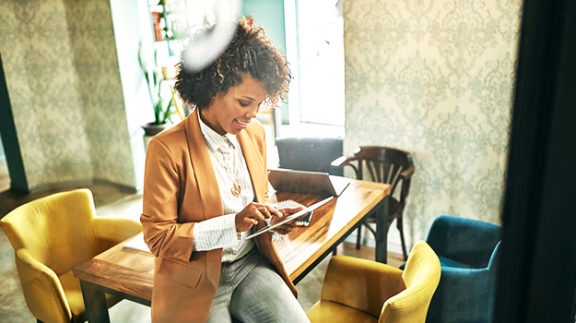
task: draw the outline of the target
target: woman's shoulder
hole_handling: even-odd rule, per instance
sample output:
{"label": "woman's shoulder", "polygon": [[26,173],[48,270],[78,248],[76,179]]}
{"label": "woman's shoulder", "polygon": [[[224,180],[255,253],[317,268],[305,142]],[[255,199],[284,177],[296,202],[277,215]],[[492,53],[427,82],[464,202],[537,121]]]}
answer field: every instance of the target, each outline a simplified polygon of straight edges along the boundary
{"label": "woman's shoulder", "polygon": [[153,139],[168,140],[172,140],[177,139],[182,136],[185,136],[184,127],[182,122],[179,122],[179,123],[169,126],[163,131],[157,134]]}
{"label": "woman's shoulder", "polygon": [[186,133],[183,123],[181,122],[168,128],[154,136],[150,141],[149,146],[154,145],[165,146],[166,148],[170,147],[169,150],[172,150],[177,147],[182,143],[187,144]]}
{"label": "woman's shoulder", "polygon": [[265,154],[266,146],[266,135],[265,130],[262,124],[258,120],[254,119],[248,126],[245,130],[245,134],[262,153]]}
{"label": "woman's shoulder", "polygon": [[253,119],[250,123],[246,129],[245,129],[249,136],[254,137],[258,137],[264,138],[265,134],[265,130],[263,126],[259,120],[257,119]]}

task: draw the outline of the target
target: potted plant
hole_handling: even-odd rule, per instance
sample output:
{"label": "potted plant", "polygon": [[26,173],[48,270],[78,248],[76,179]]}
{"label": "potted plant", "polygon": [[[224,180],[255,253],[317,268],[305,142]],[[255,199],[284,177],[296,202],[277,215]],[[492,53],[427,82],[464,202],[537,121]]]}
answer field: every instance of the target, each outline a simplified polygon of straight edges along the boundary
{"label": "potted plant", "polygon": [[157,64],[156,51],[154,53],[153,65],[146,64],[140,47],[139,56],[138,54],[139,63],[147,83],[147,87],[150,100],[154,114],[154,120],[142,126],[145,132],[145,137],[147,136],[151,137],[167,128],[170,122],[170,119],[174,113],[173,100],[173,94],[167,80]]}

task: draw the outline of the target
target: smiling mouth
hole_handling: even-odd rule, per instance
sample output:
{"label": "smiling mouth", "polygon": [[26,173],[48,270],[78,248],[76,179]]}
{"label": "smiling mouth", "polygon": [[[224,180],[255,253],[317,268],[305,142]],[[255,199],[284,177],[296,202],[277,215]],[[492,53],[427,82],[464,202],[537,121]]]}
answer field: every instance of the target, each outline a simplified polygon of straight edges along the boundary
{"label": "smiling mouth", "polygon": [[244,121],[239,120],[241,119],[236,119],[236,120],[240,125],[247,126],[251,121],[252,120]]}

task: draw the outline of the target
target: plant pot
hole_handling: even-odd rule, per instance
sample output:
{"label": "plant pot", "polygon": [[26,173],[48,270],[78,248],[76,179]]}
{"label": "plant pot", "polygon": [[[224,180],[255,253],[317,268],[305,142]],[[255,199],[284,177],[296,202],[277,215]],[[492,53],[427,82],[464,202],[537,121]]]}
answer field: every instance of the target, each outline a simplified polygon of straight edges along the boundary
{"label": "plant pot", "polygon": [[148,136],[150,136],[151,137],[159,133],[168,128],[168,124],[162,124],[148,123],[144,125],[141,126],[144,130],[145,134],[143,135]]}
{"label": "plant pot", "polygon": [[148,144],[152,137],[161,132],[169,127],[169,125],[167,124],[162,124],[148,123],[144,125],[142,125],[142,127],[144,131],[144,138],[143,136],[145,150],[147,150]]}

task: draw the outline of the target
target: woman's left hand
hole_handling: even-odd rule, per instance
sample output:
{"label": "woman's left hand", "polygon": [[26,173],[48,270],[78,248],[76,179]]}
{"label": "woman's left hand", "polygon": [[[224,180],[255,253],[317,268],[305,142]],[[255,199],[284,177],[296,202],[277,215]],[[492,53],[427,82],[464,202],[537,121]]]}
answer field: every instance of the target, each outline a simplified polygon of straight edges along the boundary
{"label": "woman's left hand", "polygon": [[[272,217],[271,222],[271,224],[274,224],[280,221],[284,220],[284,218],[288,216],[297,212],[301,211],[305,207],[297,207],[295,208],[287,208],[279,209],[279,210],[283,215],[283,217]],[[290,221],[286,223],[273,229],[276,233],[281,234],[287,234],[291,232],[297,225],[296,226],[296,221]]]}

